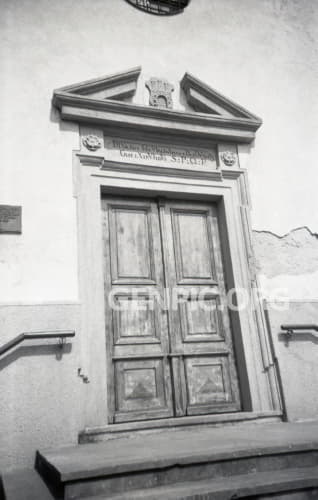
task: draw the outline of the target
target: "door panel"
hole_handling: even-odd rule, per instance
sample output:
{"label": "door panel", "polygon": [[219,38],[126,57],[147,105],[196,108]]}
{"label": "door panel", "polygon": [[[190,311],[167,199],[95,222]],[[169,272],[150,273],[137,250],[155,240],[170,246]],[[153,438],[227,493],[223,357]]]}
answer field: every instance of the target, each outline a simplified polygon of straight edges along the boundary
{"label": "door panel", "polygon": [[154,300],[150,295],[144,294],[138,294],[138,297],[132,299],[129,295],[119,294],[115,294],[114,301],[119,308],[113,311],[114,327],[114,345],[125,344],[129,345],[136,344],[143,344],[160,343],[160,319],[158,316],[158,312],[155,308]]}
{"label": "door panel", "polygon": [[236,406],[233,400],[229,370],[229,357],[227,353],[223,355],[207,356],[203,355],[194,357],[190,356],[185,359],[185,365],[189,399],[188,402],[187,414],[190,415],[206,413],[211,413],[223,411],[235,410]]}
{"label": "door panel", "polygon": [[209,284],[215,282],[214,274],[213,255],[211,248],[212,241],[207,218],[207,212],[193,211],[186,209],[171,208],[173,245],[174,243],[174,254],[177,276],[177,284]]}
{"label": "door panel", "polygon": [[136,420],[168,417],[173,415],[170,368],[168,357],[169,347],[167,313],[158,308],[155,297],[163,295],[163,266],[158,211],[156,203],[146,200],[141,201],[126,199],[104,198],[102,202],[105,271],[105,301],[108,366],[109,418],[110,422],[121,422]]}
{"label": "door panel", "polygon": [[115,361],[115,373],[116,409],[116,422],[122,422],[130,420],[144,419],[167,417],[167,408],[168,404],[167,397],[167,392],[165,386],[166,382],[163,359],[147,359],[143,359],[122,361]]}
{"label": "door panel", "polygon": [[218,228],[217,208],[212,205],[196,203],[167,201],[161,204],[161,216],[165,227],[166,241],[164,253],[168,286],[175,289],[179,299],[178,307],[170,309],[171,348],[174,353],[174,371],[183,380],[177,382],[185,387],[186,397],[182,396],[176,387],[175,377],[173,378],[175,398],[180,409],[179,414],[188,415],[231,411],[240,409],[240,400],[226,297],[220,239]]}
{"label": "door panel", "polygon": [[145,205],[137,207],[129,204],[120,204],[118,205],[113,205],[110,211],[110,235],[112,282],[120,284],[146,283],[155,283],[154,254],[152,227],[153,223],[151,205]]}
{"label": "door panel", "polygon": [[220,310],[219,297],[217,296],[209,296],[205,295],[200,302],[194,299],[185,301],[185,303],[180,305],[179,314],[180,315],[182,338],[183,342],[209,342],[224,341],[224,335],[222,317]]}

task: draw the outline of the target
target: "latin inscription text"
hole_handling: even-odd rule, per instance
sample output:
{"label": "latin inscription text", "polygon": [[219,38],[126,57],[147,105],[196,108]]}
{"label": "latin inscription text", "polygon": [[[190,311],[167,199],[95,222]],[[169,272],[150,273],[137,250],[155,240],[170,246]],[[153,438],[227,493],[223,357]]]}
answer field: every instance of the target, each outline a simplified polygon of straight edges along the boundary
{"label": "latin inscription text", "polygon": [[115,155],[115,158],[108,158],[120,161],[124,161],[128,163],[138,163],[154,165],[158,165],[166,167],[183,168],[216,168],[216,162],[214,152],[207,149],[173,146],[156,143],[131,141],[122,139],[112,138],[105,138],[105,143],[106,149],[111,156]]}

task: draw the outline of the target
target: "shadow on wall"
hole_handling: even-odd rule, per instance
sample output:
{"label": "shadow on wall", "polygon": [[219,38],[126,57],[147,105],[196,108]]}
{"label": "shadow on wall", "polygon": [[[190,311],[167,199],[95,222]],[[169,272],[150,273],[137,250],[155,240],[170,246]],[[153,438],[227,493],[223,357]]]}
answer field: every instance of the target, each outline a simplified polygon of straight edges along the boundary
{"label": "shadow on wall", "polygon": [[[309,332],[303,331],[305,332],[299,333],[294,332],[291,338],[286,337],[286,332],[282,333],[284,332],[278,334],[278,340],[285,343],[286,348],[287,347],[291,344],[289,343],[298,342],[308,342],[316,344],[318,344],[318,338],[310,332],[308,331]],[[317,371],[318,369],[318,361],[317,363]],[[317,355],[318,357],[318,353],[317,351]]]}
{"label": "shadow on wall", "polygon": [[72,343],[65,343],[62,348],[58,345],[42,345],[22,346],[18,347],[11,352],[9,352],[1,357],[0,362],[0,371],[2,370],[15,361],[19,358],[24,357],[31,357],[48,355],[50,356],[55,355],[56,361],[61,361],[64,355],[71,353],[72,349]]}

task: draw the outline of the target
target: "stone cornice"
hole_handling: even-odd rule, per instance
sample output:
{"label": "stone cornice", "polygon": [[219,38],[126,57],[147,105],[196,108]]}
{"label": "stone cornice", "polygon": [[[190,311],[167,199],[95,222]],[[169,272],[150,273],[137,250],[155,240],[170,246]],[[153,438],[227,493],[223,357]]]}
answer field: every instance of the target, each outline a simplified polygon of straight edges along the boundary
{"label": "stone cornice", "polygon": [[184,168],[163,167],[156,165],[139,165],[135,163],[123,162],[117,162],[113,160],[108,160],[101,156],[86,155],[82,153],[75,153],[81,163],[86,166],[98,167],[102,171],[124,172],[132,174],[151,174],[160,177],[173,177],[199,179],[203,179],[222,182],[223,179],[237,180],[241,176],[243,176],[247,173],[245,169],[237,169],[233,170],[216,168],[215,170],[211,170]]}
{"label": "stone cornice", "polygon": [[119,102],[112,100],[101,100],[61,91],[54,91],[53,104],[60,110],[62,119],[83,123],[97,124],[103,126],[113,125],[139,129],[146,129],[150,131],[163,131],[175,134],[196,136],[196,137],[248,143],[254,140],[256,130],[261,126],[253,120],[237,118],[228,118],[200,113],[187,113],[180,111],[148,107],[124,102]]}
{"label": "stone cornice", "polygon": [[[160,133],[165,133],[176,136],[208,140],[231,141],[238,143],[249,143],[253,141],[256,131],[261,125],[261,120],[215,91],[190,75],[186,73],[182,80],[181,85],[189,99],[190,91],[195,91],[196,99],[204,101],[204,108],[211,108],[209,112],[187,112],[134,104],[117,100],[123,97],[134,93],[141,68],[137,67],[124,73],[85,82],[55,90],[53,94],[53,103],[60,111],[62,119],[82,123],[93,124],[103,127],[113,127]],[[213,106],[218,110],[213,112]]]}

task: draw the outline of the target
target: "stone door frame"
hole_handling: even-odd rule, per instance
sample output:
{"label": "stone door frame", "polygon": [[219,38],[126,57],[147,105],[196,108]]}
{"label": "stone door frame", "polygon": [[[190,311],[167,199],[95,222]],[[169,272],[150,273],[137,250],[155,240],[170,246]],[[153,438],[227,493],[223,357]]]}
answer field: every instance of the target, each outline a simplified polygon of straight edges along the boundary
{"label": "stone door frame", "polygon": [[[224,255],[228,287],[248,290],[250,301],[249,306],[232,314],[232,325],[241,391],[243,411],[266,414],[281,414],[281,409],[278,385],[261,303],[257,293],[257,284],[253,256],[250,222],[250,210],[246,169],[240,167],[241,152],[237,144],[220,142],[208,143],[216,151],[218,168],[205,174],[172,169],[148,168],[144,165],[135,165],[108,161],[104,148],[104,131],[102,127],[80,126],[81,149],[73,154],[74,195],[77,199],[78,219],[78,247],[80,294],[82,309],[81,365],[91,381],[86,387],[84,407],[85,428],[104,427],[107,423],[107,370],[105,338],[104,289],[101,211],[101,193],[136,196],[160,196],[218,203],[219,210],[222,246],[227,249]],[[84,141],[89,135],[97,138],[101,147],[94,151],[89,150]],[[237,158],[234,166],[227,166],[224,162],[224,152],[229,152]],[[196,137],[190,144],[196,146]],[[120,135],[126,137],[124,128]],[[108,129],[107,135],[112,135]]]}

